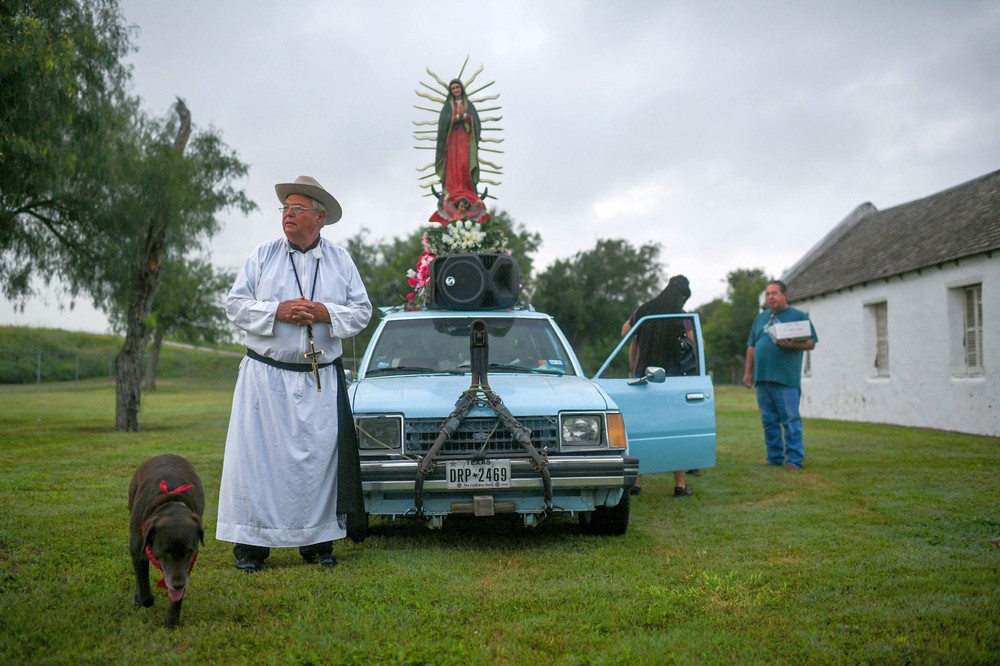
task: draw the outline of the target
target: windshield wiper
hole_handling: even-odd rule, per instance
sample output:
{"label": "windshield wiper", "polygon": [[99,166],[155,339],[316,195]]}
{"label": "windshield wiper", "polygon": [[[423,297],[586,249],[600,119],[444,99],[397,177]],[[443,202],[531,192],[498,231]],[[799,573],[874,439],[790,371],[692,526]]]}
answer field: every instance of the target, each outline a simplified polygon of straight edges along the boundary
{"label": "windshield wiper", "polygon": [[495,370],[513,372],[531,372],[531,368],[525,367],[520,365],[496,363],[490,363],[488,367],[489,370]]}
{"label": "windshield wiper", "polygon": [[394,374],[439,374],[460,375],[465,373],[459,371],[438,369],[419,366],[398,366],[394,367],[376,368],[368,370],[367,376],[385,375]]}
{"label": "windshield wiper", "polygon": [[[495,363],[489,363],[488,370],[496,370],[500,372],[512,372],[538,374],[549,374],[562,376],[568,373],[565,370],[550,366],[538,366],[528,367],[519,365]],[[457,366],[460,368],[470,368],[471,364],[467,362]]]}

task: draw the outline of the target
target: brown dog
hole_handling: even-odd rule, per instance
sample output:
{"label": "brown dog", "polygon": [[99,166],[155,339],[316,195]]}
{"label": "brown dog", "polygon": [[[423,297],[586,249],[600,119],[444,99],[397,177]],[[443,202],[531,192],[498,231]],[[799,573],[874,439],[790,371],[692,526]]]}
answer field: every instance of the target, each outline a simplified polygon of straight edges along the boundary
{"label": "brown dog", "polygon": [[182,601],[189,581],[189,574],[197,556],[199,543],[204,543],[204,530],[202,522],[205,500],[202,482],[191,463],[180,456],[169,454],[148,458],[137,469],[129,486],[130,532],[130,551],[136,579],[134,608],[153,606],[154,600],[149,581],[149,562],[163,571],[163,579],[157,586],[166,587],[170,601],[166,622],[168,628],[174,628],[179,622]]}

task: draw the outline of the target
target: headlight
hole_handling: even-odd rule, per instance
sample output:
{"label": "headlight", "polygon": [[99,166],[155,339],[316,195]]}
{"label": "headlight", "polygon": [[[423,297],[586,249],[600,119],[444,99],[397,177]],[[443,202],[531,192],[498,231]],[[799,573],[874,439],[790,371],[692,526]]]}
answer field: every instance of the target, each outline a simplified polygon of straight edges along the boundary
{"label": "headlight", "polygon": [[562,445],[567,446],[596,447],[602,445],[602,416],[598,414],[570,414],[562,416],[561,423]]}
{"label": "headlight", "polygon": [[363,450],[399,450],[401,446],[402,418],[398,416],[387,416],[363,417],[356,418],[359,448]]}

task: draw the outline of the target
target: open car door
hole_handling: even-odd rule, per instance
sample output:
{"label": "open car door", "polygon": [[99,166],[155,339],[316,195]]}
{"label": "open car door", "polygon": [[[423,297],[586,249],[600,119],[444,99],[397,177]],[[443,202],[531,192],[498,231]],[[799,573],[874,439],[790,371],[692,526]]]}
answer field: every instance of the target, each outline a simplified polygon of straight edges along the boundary
{"label": "open car door", "polygon": [[[654,315],[640,319],[622,340],[592,379],[603,388],[617,404],[623,415],[631,455],[639,457],[641,474],[707,468],[715,465],[716,435],[715,403],[712,381],[706,373],[700,323],[697,313]],[[629,351],[631,342],[640,328],[656,319],[686,319],[689,339],[693,337],[693,354],[696,360],[696,368],[689,365],[659,368],[643,371],[638,378],[630,377]]]}

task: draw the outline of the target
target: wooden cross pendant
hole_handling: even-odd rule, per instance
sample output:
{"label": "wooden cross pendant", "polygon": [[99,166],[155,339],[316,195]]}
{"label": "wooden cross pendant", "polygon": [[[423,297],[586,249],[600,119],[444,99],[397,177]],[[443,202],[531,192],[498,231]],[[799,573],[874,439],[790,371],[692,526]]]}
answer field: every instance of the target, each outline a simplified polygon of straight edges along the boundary
{"label": "wooden cross pendant", "polygon": [[312,365],[312,369],[317,385],[317,391],[321,393],[322,389],[320,379],[319,370],[317,363],[317,358],[325,353],[323,350],[316,350],[313,339],[310,338],[309,343],[311,351],[303,354],[304,357],[310,361]]}

